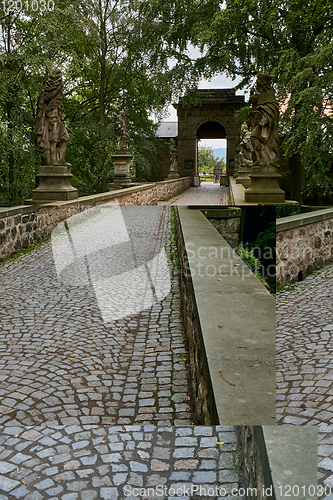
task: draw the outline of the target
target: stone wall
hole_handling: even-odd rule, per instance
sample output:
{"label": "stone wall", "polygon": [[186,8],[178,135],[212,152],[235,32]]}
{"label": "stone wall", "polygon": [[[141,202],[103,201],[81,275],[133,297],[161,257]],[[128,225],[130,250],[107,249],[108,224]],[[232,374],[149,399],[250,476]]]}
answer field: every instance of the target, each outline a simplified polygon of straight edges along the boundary
{"label": "stone wall", "polygon": [[176,195],[190,187],[192,183],[192,177],[185,177],[180,179],[161,182],[89,196],[66,202],[58,202],[38,207],[30,206],[15,207],[11,209],[0,211],[0,260],[5,258],[21,249],[29,247],[38,241],[50,235],[57,224],[71,216],[89,208],[107,203],[123,205],[155,205],[160,200],[164,200]]}
{"label": "stone wall", "polygon": [[223,237],[232,248],[236,248],[239,246],[239,242],[241,219],[241,208],[229,208],[213,209],[203,209],[202,212],[208,219]]}
{"label": "stone wall", "polygon": [[277,283],[282,284],[288,282],[301,281],[308,275],[319,267],[327,264],[333,262],[333,208],[330,208],[309,213],[278,219],[276,224],[277,236],[277,265],[276,269]]}
{"label": "stone wall", "polygon": [[182,318],[185,330],[187,348],[190,356],[188,361],[189,365],[190,376],[188,382],[191,401],[190,404],[195,424],[198,425],[209,425],[218,423],[218,419],[216,411],[214,399],[212,398],[213,392],[211,385],[208,367],[203,353],[204,349],[200,327],[200,323],[195,301],[190,269],[177,209],[175,210],[176,218],[177,242],[180,261],[180,294],[182,301]]}
{"label": "stone wall", "polygon": [[[180,260],[180,284],[182,304],[182,317],[189,354],[189,368],[190,372],[189,385],[192,408],[196,424],[247,425],[254,423],[258,425],[271,424],[276,406],[275,390],[276,386],[275,317],[275,300],[225,240],[213,226],[200,210],[180,206],[176,208],[177,218],[178,251]],[[244,327],[246,323],[246,335],[244,338]],[[256,371],[250,368],[256,364]]]}
{"label": "stone wall", "polygon": [[47,207],[43,208],[27,207],[22,207],[20,213],[0,219],[0,260],[20,250],[31,246],[39,240],[48,237],[56,226],[62,221],[75,214],[86,209],[87,207],[78,205],[71,207]]}
{"label": "stone wall", "polygon": [[[272,485],[272,480],[268,465],[268,460],[262,428],[261,426],[237,426],[235,427],[238,444],[239,460],[241,464],[241,482],[240,487],[246,490],[245,500],[253,500],[254,498],[257,500],[275,499],[275,495],[272,489],[272,495],[266,495],[266,489]],[[257,495],[253,494],[253,489],[257,489]],[[267,493],[271,493],[268,489]]]}

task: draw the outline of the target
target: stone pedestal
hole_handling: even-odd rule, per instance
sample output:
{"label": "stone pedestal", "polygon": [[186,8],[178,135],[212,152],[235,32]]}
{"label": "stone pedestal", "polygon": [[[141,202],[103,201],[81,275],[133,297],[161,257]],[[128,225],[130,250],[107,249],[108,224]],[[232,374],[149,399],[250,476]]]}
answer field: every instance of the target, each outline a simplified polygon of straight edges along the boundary
{"label": "stone pedestal", "polygon": [[269,172],[266,173],[262,171],[262,168],[257,166],[252,168],[252,173],[250,174],[251,184],[245,193],[244,201],[256,203],[281,204],[285,204],[285,194],[279,186],[279,182],[280,174]]}
{"label": "stone pedestal", "polygon": [[39,182],[39,186],[33,191],[32,198],[32,204],[60,201],[66,201],[73,200],[78,198],[78,190],[71,185],[71,179],[72,177],[70,165],[66,166],[60,165],[56,165],[52,166],[41,166],[37,175]]}
{"label": "stone pedestal", "polygon": [[132,159],[132,155],[125,153],[116,153],[116,154],[112,156],[115,166],[114,178],[114,182],[109,185],[111,189],[115,189],[127,187],[131,184],[130,169],[130,162]]}
{"label": "stone pedestal", "polygon": [[236,184],[241,184],[246,188],[248,188],[251,184],[251,180],[250,176],[251,172],[251,168],[245,167],[239,167],[238,172],[238,174],[236,178]]}
{"label": "stone pedestal", "polygon": [[166,179],[164,180],[167,180],[178,179],[180,176],[178,172],[178,170],[170,170],[170,171]]}

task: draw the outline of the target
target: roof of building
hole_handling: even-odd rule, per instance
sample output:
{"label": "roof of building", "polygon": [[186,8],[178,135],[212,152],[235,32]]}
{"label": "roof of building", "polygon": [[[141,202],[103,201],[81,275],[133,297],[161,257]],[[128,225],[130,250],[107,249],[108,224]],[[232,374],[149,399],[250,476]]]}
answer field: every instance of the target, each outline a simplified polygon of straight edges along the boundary
{"label": "roof of building", "polygon": [[170,138],[174,138],[178,136],[178,122],[162,122],[157,130],[156,135],[159,137]]}
{"label": "roof of building", "polygon": [[[244,99],[244,95],[236,95],[234,87],[229,89],[197,89],[198,94],[197,95],[200,100],[201,104],[217,104],[224,103],[228,104],[241,103],[245,102]],[[180,98],[178,105],[183,105],[183,98]]]}

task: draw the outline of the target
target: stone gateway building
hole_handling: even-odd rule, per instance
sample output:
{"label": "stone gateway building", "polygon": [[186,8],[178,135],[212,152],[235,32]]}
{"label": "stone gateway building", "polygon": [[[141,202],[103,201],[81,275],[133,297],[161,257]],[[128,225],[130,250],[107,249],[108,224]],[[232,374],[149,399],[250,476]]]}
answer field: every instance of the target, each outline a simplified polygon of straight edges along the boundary
{"label": "stone gateway building", "polygon": [[[177,110],[178,122],[163,122],[156,133],[159,137],[168,143],[171,137],[175,139],[178,147],[178,171],[181,176],[192,176],[197,174],[198,154],[198,140],[203,139],[227,139],[227,173],[230,177],[234,172],[234,163],[235,149],[239,141],[240,124],[235,117],[235,112],[245,106],[244,96],[235,96],[235,89],[206,89],[198,91],[200,103],[190,108],[186,107],[182,98],[176,106]],[[166,177],[169,168],[168,161],[168,155],[161,153],[157,177],[161,180]]]}

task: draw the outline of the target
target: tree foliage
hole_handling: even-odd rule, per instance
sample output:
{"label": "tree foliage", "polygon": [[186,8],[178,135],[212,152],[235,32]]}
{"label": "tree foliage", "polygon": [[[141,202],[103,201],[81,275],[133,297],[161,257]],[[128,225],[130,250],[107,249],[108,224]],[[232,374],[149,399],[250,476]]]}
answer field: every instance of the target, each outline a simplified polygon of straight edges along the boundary
{"label": "tree foliage", "polygon": [[198,151],[198,172],[213,172],[214,168],[217,164],[221,165],[224,170],[226,168],[224,159],[220,160],[215,156],[212,147],[208,146],[199,146]]}
{"label": "tree foliage", "polygon": [[242,80],[238,87],[242,88],[247,85],[251,84],[259,71],[268,71],[273,75],[278,98],[286,103],[286,108],[281,121],[281,132],[285,138],[282,150],[283,155],[294,158],[293,169],[299,168],[299,163],[304,167],[307,180],[304,195],[309,199],[320,201],[332,200],[333,182],[329,172],[333,162],[332,140],[333,130],[333,114],[328,105],[332,102],[333,76],[333,6],[330,0],[311,0],[307,3],[300,0],[259,0],[227,0],[223,2],[215,1],[210,22],[198,19],[192,25],[191,37],[193,42],[199,44],[204,54],[197,63],[209,75],[225,70],[232,77],[241,76]]}
{"label": "tree foliage", "polygon": [[113,177],[112,153],[115,149],[114,122],[119,109],[126,109],[130,138],[130,150],[134,157],[133,168],[140,163],[140,171],[148,174],[155,162],[156,151],[159,143],[154,134],[156,127],[151,119],[151,115],[162,117],[164,108],[187,89],[193,87],[199,74],[180,41],[178,20],[185,15],[186,2],[164,2],[162,10],[160,0],[60,0],[54,3],[54,10],[41,12],[25,11],[25,1],[21,12],[0,12],[0,145],[3,153],[0,160],[1,205],[20,203],[32,193],[40,160],[33,129],[37,99],[52,69],[56,67],[62,70],[64,83],[63,116],[69,128],[71,139],[66,158],[72,164],[73,184],[78,187],[80,195],[106,190]]}

